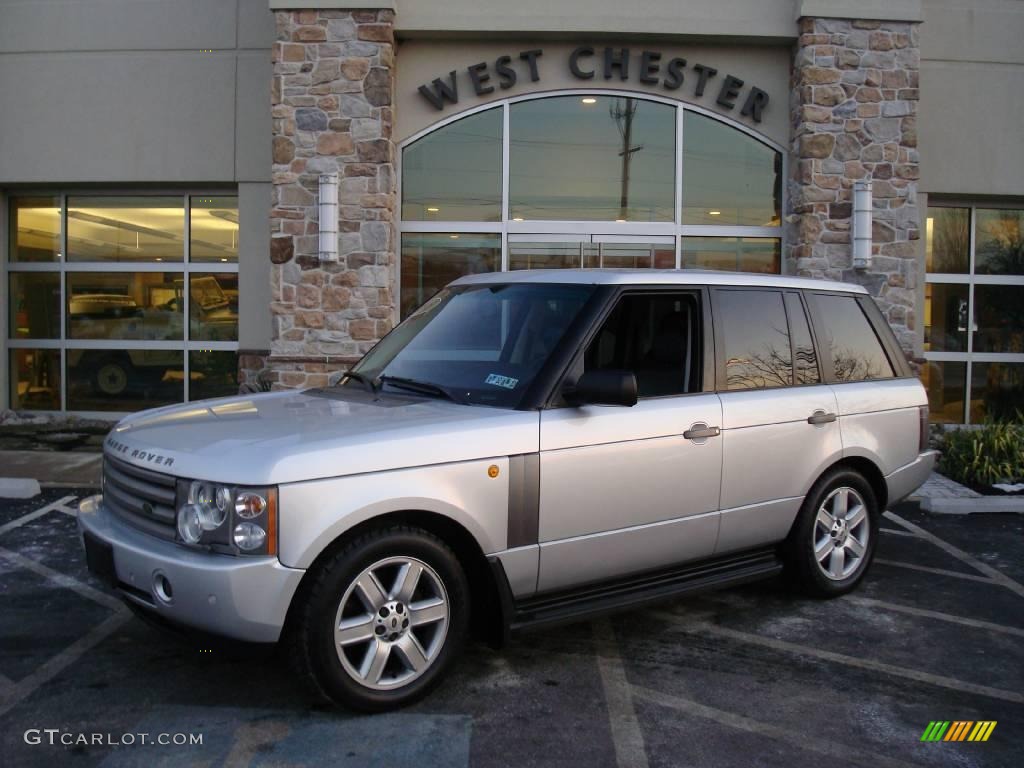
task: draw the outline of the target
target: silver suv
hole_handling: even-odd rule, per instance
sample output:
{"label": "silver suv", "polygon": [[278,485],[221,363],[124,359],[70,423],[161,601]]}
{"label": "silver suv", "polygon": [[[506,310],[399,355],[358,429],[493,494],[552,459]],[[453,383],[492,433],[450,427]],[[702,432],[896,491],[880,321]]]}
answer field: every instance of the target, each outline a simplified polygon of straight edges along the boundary
{"label": "silver suv", "polygon": [[698,272],[552,270],[472,276],[456,281],[427,302],[368,353],[336,387],[222,399],[144,412],[121,421],[106,440],[102,495],[83,503],[79,519],[89,565],[137,609],[164,622],[245,641],[286,642],[300,674],[320,696],[357,709],[381,710],[406,704],[425,694],[454,662],[469,631],[499,644],[512,631],[581,619],[601,612],[784,573],[804,592],[823,597],[842,595],[860,583],[873,557],[881,512],[919,487],[934,465],[927,438],[927,398],[873,300],[858,286],[784,277]]}

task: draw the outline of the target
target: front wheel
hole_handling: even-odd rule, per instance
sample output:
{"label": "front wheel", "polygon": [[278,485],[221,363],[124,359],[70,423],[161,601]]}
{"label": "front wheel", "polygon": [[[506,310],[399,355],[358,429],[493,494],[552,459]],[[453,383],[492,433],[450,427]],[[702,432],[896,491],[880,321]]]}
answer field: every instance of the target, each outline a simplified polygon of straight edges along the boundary
{"label": "front wheel", "polygon": [[399,526],[370,532],[350,542],[317,569],[315,580],[300,608],[291,651],[302,677],[315,691],[336,703],[363,711],[379,711],[404,706],[422,697],[437,684],[462,646],[468,622],[468,584],[456,556],[442,541],[424,530]]}
{"label": "front wheel", "polygon": [[784,548],[789,572],[792,578],[803,591],[817,597],[835,597],[852,591],[863,577],[873,557],[878,533],[880,511],[872,488],[863,476],[852,470],[839,469],[828,473],[817,482],[805,499],[796,523]]}

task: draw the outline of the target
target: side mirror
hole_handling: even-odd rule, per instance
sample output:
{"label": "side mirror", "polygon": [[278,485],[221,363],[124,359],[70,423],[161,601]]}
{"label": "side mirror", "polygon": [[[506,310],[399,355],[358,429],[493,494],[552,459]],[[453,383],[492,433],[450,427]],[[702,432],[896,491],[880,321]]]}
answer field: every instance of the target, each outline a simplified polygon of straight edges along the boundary
{"label": "side mirror", "polygon": [[567,398],[575,405],[610,405],[632,407],[637,403],[637,381],[633,372],[624,370],[592,370],[586,372],[580,377],[572,391],[567,394]]}

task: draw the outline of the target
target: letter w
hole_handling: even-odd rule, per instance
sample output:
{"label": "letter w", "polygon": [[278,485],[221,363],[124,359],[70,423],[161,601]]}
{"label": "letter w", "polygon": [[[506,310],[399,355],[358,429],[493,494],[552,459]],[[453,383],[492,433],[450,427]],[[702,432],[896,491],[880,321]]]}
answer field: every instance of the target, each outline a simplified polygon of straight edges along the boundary
{"label": "letter w", "polygon": [[456,71],[451,71],[449,75],[449,81],[447,83],[439,78],[435,78],[432,83],[433,89],[425,85],[421,85],[418,90],[436,109],[441,110],[444,108],[444,101],[447,100],[456,105],[458,100],[456,78]]}

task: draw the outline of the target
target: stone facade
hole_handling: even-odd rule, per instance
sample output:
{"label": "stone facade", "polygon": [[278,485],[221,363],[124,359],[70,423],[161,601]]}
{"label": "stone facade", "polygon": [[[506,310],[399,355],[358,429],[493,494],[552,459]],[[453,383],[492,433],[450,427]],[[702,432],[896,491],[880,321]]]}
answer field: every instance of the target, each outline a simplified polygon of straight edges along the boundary
{"label": "stone facade", "polygon": [[[271,212],[271,287],[272,337],[269,357],[253,356],[242,372],[252,383],[258,379],[278,388],[326,385],[332,372],[345,369],[390,330],[395,309],[391,290],[395,251],[395,149],[392,139],[394,72],[394,13],[389,10],[276,10],[277,39],[273,47],[272,118],[273,206]],[[319,176],[323,173],[339,174],[339,262],[323,263],[319,260],[318,207]]]}
{"label": "stone facade", "polygon": [[[916,293],[923,269],[919,261],[920,239],[917,194],[919,167],[916,120],[920,58],[917,23],[802,17],[791,78],[792,139],[786,223],[788,247],[786,273],[861,283],[872,293],[907,353],[917,353]],[[853,270],[851,231],[854,182],[859,179],[873,180],[873,262],[868,270]]]}

